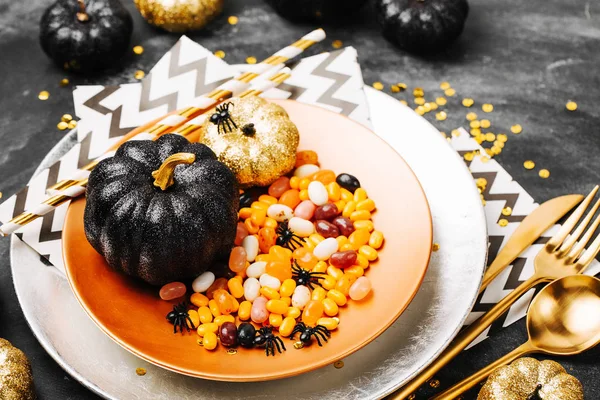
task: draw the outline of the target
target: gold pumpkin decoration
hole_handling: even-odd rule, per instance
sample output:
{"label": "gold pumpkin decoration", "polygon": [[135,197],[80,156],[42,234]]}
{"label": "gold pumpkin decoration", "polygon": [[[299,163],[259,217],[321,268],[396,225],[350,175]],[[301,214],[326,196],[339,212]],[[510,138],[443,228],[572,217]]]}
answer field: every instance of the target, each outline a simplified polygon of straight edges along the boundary
{"label": "gold pumpkin decoration", "polygon": [[143,18],[150,24],[171,32],[185,32],[191,30],[196,30],[202,28],[222,12],[224,0],[134,0],[135,5],[140,12]]}
{"label": "gold pumpkin decoration", "polygon": [[0,399],[5,400],[32,400],[36,398],[34,389],[33,378],[30,364],[24,353],[20,350],[14,347],[7,340],[0,338]]}
{"label": "gold pumpkin decoration", "polygon": [[200,130],[200,142],[210,147],[216,154],[221,162],[225,163],[234,173],[242,187],[259,186],[266,186],[293,169],[296,159],[296,152],[299,142],[299,135],[297,127],[290,119],[286,111],[280,106],[258,97],[254,96],[241,99],[235,98],[219,106],[216,111],[203,125]]}
{"label": "gold pumpkin decoration", "polygon": [[574,377],[566,373],[565,369],[558,363],[550,360],[539,361],[532,358],[520,358],[509,365],[498,368],[492,373],[478,395],[478,400],[584,400],[583,388],[580,382]]}

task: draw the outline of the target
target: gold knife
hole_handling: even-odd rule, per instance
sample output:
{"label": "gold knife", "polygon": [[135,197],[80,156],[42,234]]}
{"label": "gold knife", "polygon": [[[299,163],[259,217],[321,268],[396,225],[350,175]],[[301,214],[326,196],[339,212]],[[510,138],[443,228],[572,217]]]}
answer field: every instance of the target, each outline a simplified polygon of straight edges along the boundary
{"label": "gold knife", "polygon": [[518,227],[511,236],[506,244],[498,254],[485,273],[480,290],[480,294],[491,282],[491,281],[522,253],[526,249],[530,246],[548,229],[578,204],[585,196],[572,194],[556,197],[545,202],[538,207],[522,221]]}

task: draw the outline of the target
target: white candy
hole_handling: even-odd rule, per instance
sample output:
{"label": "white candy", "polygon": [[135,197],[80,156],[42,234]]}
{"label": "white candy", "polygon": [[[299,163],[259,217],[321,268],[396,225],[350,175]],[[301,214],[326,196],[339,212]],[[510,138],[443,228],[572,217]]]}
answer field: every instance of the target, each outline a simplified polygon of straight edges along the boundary
{"label": "white candy", "polygon": [[263,273],[260,277],[259,281],[262,288],[263,287],[268,287],[277,290],[281,287],[281,282],[276,278],[266,273]]}
{"label": "white candy", "polygon": [[326,187],[319,181],[311,181],[308,187],[308,197],[315,205],[320,206],[325,205],[328,201],[328,193]]}
{"label": "white candy", "polygon": [[244,238],[242,242],[242,246],[245,250],[247,255],[247,261],[253,262],[258,254],[259,248],[259,243],[257,237],[252,235],[249,235]]}
{"label": "white candy", "polygon": [[267,212],[267,216],[274,219],[279,222],[286,221],[293,217],[293,210],[289,207],[283,204],[273,204],[269,206]]}
{"label": "white candy", "polygon": [[213,272],[207,271],[198,276],[192,283],[192,288],[194,292],[201,293],[206,291],[212,285],[215,280],[215,276]]}
{"label": "white candy", "polygon": [[253,302],[260,294],[260,285],[259,281],[255,278],[247,278],[243,285],[244,289],[244,295],[245,299],[251,302]]}
{"label": "white candy", "polygon": [[294,176],[301,178],[308,176],[316,172],[320,169],[317,165],[311,164],[306,164],[297,168],[294,173]]}
{"label": "white candy", "polygon": [[249,266],[246,270],[246,275],[251,278],[256,278],[256,279],[260,278],[261,275],[265,273],[266,265],[267,263],[263,261],[257,261],[259,262],[255,262]]}
{"label": "white candy", "polygon": [[307,220],[298,217],[294,217],[289,220],[288,227],[292,232],[301,237],[306,237],[314,233],[314,227],[313,223]]}
{"label": "white candy", "polygon": [[298,307],[299,309],[303,309],[305,305],[309,302],[311,297],[311,293],[308,287],[300,285],[295,288],[291,301],[293,307]]}
{"label": "white candy", "polygon": [[334,252],[335,253],[338,249],[339,245],[338,241],[334,238],[330,237],[317,244],[313,251],[314,256],[321,260],[328,260]]}

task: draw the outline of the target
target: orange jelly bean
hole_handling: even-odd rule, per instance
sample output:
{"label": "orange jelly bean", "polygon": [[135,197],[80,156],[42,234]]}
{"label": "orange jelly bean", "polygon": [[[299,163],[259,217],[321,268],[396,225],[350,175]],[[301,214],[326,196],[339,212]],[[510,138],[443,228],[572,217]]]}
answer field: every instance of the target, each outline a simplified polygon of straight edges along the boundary
{"label": "orange jelly bean", "polygon": [[321,170],[314,173],[310,178],[314,181],[319,181],[325,185],[327,185],[333,182],[335,182],[336,178],[336,174],[331,170]]}
{"label": "orange jelly bean", "polygon": [[270,248],[269,253],[270,259],[273,261],[285,261],[289,263],[292,257],[292,251],[286,248],[279,246],[274,246]]}
{"label": "orange jelly bean", "polygon": [[264,227],[259,230],[258,235],[259,248],[262,253],[268,253],[270,248],[275,245],[277,236],[275,229],[268,227]]}
{"label": "orange jelly bean", "polygon": [[301,201],[300,199],[299,190],[295,189],[291,189],[284,192],[279,199],[279,203],[285,205],[289,207],[293,210]]}
{"label": "orange jelly bean", "polygon": [[287,279],[291,279],[292,275],[291,266],[289,262],[279,261],[271,261],[267,263],[266,270],[265,268],[266,273],[280,280],[280,281],[284,281]]}
{"label": "orange jelly bean", "polygon": [[209,299],[204,295],[200,293],[195,293],[191,295],[190,302],[197,307],[207,306],[209,301]]}
{"label": "orange jelly bean", "polygon": [[367,244],[369,241],[371,235],[368,229],[356,229],[349,237],[349,241],[354,249],[357,250],[362,246]]}
{"label": "orange jelly bean", "polygon": [[345,295],[346,296],[348,296],[350,288],[352,285],[357,279],[358,278],[352,275],[345,275],[339,279],[336,284],[335,289],[339,291]]}
{"label": "orange jelly bean", "polygon": [[241,246],[243,240],[247,235],[248,237],[248,231],[246,227],[243,222],[238,222],[237,227],[235,240],[234,244],[237,246]]}
{"label": "orange jelly bean", "polygon": [[308,164],[315,164],[315,166],[318,162],[318,157],[317,153],[311,150],[303,150],[305,151],[300,151],[297,153],[296,160],[295,168],[297,168],[303,165]]}
{"label": "orange jelly bean", "polygon": [[324,312],[324,309],[321,301],[311,300],[307,304],[304,309],[302,315],[302,320],[305,324],[309,326],[313,326],[317,324],[318,319],[322,317]]}
{"label": "orange jelly bean", "polygon": [[213,283],[207,290],[206,293],[206,297],[209,299],[213,299],[213,295],[216,290],[223,289],[227,288],[228,280],[225,278],[217,278]]}
{"label": "orange jelly bean", "polygon": [[293,251],[293,257],[300,267],[307,270],[311,270],[319,261],[316,256],[312,255],[314,254],[305,247],[301,247]]}
{"label": "orange jelly bean", "polygon": [[217,304],[221,314],[227,315],[234,311],[234,304],[233,297],[226,291],[222,289],[219,289],[214,292],[213,297]]}

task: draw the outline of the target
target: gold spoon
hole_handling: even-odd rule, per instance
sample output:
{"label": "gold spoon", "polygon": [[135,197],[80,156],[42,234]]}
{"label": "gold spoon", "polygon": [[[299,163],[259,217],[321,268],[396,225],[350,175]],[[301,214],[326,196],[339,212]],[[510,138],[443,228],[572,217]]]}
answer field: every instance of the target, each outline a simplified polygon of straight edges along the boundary
{"label": "gold spoon", "polygon": [[565,356],[577,354],[587,350],[600,343],[600,280],[591,276],[579,275],[573,275],[556,280],[541,290],[531,303],[527,316],[528,341],[511,352],[473,375],[431,399],[436,400],[446,400],[453,399],[471,388],[491,374],[498,366],[506,365],[525,354],[540,353]]}

